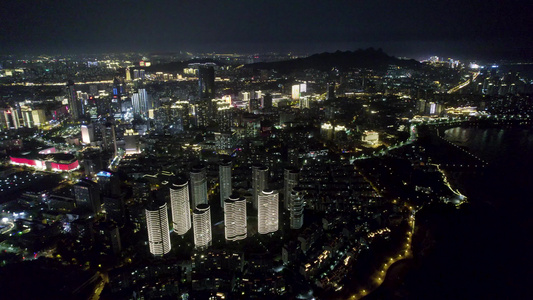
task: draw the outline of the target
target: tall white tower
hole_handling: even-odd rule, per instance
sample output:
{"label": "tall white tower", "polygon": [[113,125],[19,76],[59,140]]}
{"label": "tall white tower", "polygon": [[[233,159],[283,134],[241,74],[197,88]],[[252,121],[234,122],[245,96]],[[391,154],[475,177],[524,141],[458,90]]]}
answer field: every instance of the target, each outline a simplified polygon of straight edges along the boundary
{"label": "tall white tower", "polygon": [[204,165],[198,165],[193,167],[190,173],[191,184],[191,188],[192,202],[194,208],[201,204],[208,204],[207,193],[207,186],[206,169]]}
{"label": "tall white tower", "polygon": [[268,167],[261,165],[252,165],[252,179],[253,205],[254,209],[258,210],[258,197],[261,193],[261,192],[267,188],[268,172],[269,171]]}
{"label": "tall white tower", "polygon": [[224,201],[230,196],[232,187],[232,183],[231,172],[232,164],[230,160],[225,160],[220,161],[222,162],[219,165],[219,174],[220,196],[220,202],[221,208],[225,210]]}
{"label": "tall white tower", "polygon": [[303,216],[304,206],[304,191],[299,187],[294,187],[291,192],[290,199],[291,199],[290,204],[290,229],[299,229],[303,226],[303,222],[304,214]]}
{"label": "tall white tower", "polygon": [[94,126],[93,124],[89,124],[87,125],[81,125],[81,130],[82,142],[86,144],[90,144],[90,143],[95,141],[94,132]]}
{"label": "tall white tower", "polygon": [[188,181],[184,178],[180,178],[176,183],[171,185],[169,189],[170,191],[170,196],[172,216],[172,220],[174,232],[180,235],[184,235],[191,227],[191,217],[189,195]]}
{"label": "tall white tower", "polygon": [[261,234],[266,234],[274,232],[279,229],[279,194],[277,191],[269,190],[264,190],[258,197],[258,232]]}
{"label": "tall white tower", "polygon": [[210,246],[212,241],[211,219],[210,208],[209,204],[199,204],[193,212],[193,221],[194,241],[195,247],[200,249],[204,249]]}
{"label": "tall white tower", "polygon": [[285,210],[289,210],[290,208],[291,194],[292,188],[293,188],[298,184],[299,176],[299,170],[295,168],[289,167],[284,169],[284,206]]}
{"label": "tall white tower", "polygon": [[225,237],[227,241],[235,241],[245,239],[247,236],[246,204],[245,197],[240,197],[234,194],[224,201],[224,215]]}
{"label": "tall white tower", "polygon": [[142,88],[140,90],[139,88],[137,93],[133,93],[132,98],[132,103],[133,113],[137,115],[144,116],[148,113],[149,103],[149,97],[147,93],[146,89]]}
{"label": "tall white tower", "polygon": [[150,253],[156,256],[161,256],[167,253],[171,250],[170,237],[169,224],[168,219],[167,204],[165,203],[160,204],[153,201],[145,210],[146,219],[148,234],[148,238],[150,250]]}

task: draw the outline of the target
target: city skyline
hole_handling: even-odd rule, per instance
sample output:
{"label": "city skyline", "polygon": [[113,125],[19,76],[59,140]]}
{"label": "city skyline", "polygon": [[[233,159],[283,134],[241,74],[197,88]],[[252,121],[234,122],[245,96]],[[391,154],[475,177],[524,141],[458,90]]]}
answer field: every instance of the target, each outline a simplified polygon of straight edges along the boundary
{"label": "city skyline", "polygon": [[144,0],[37,2],[6,0],[0,4],[0,276],[5,299],[354,299],[526,299],[528,294],[527,261],[531,244],[530,197],[533,192],[533,72],[530,6],[526,1],[343,1],[194,1]]}

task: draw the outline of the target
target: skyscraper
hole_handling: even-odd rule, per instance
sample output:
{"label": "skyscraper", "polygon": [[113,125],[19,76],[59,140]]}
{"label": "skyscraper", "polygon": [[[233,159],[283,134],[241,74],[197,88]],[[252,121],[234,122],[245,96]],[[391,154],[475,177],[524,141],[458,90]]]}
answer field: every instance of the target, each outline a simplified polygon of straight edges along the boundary
{"label": "skyscraper", "polygon": [[83,179],[74,185],[74,192],[76,204],[76,207],[89,211],[93,213],[99,213],[101,210],[101,199],[100,191],[98,185],[94,182],[90,180]]}
{"label": "skyscraper", "polygon": [[245,239],[247,236],[246,204],[245,197],[240,197],[235,194],[231,194],[224,202],[224,217],[225,237],[227,241],[233,241]]}
{"label": "skyscraper", "polygon": [[224,201],[230,196],[232,188],[232,177],[231,179],[232,164],[231,160],[225,159],[220,162],[219,167],[219,175],[220,197],[220,202],[221,208],[225,208]]}
{"label": "skyscraper", "polygon": [[264,234],[273,233],[279,229],[279,195],[277,191],[269,190],[264,190],[258,197],[258,234]]}
{"label": "skyscraper", "polygon": [[101,124],[100,129],[102,140],[104,150],[109,151],[114,151],[114,155],[116,155],[118,150],[117,146],[116,135],[115,125],[111,122],[108,122],[104,124]]}
{"label": "skyscraper", "polygon": [[297,186],[292,188],[290,198],[291,199],[290,204],[290,229],[300,229],[303,225],[304,195],[304,191]]}
{"label": "skyscraper", "polygon": [[93,124],[90,124],[86,125],[81,125],[81,130],[82,142],[86,144],[89,144],[95,141],[94,132],[94,126]]}
{"label": "skyscraper", "polygon": [[284,208],[285,210],[289,210],[291,199],[291,194],[292,188],[296,186],[298,184],[299,176],[299,170],[295,168],[291,167],[289,167],[284,169]]}
{"label": "skyscraper", "polygon": [[272,108],[272,102],[273,98],[271,94],[269,93],[268,93],[264,95],[262,99],[262,108],[264,109],[268,109]]}
{"label": "skyscraper", "polygon": [[82,116],[82,109],[80,100],[77,98],[77,94],[75,90],[75,86],[73,81],[69,80],[67,84],[68,101],[69,105],[69,112],[73,120],[76,121]]}
{"label": "skyscraper", "polygon": [[204,249],[210,246],[212,241],[211,219],[210,208],[209,204],[199,204],[193,212],[193,221],[194,243],[196,248],[200,249]]}
{"label": "skyscraper", "polygon": [[129,67],[126,67],[125,72],[125,80],[127,81],[131,81],[131,72]]}
{"label": "skyscraper", "polygon": [[198,72],[199,86],[199,99],[207,99],[211,100],[211,99],[215,98],[215,74],[213,66],[205,64],[199,66]]}
{"label": "skyscraper", "polygon": [[145,210],[146,219],[148,234],[148,238],[150,250],[150,253],[156,256],[161,256],[168,253],[171,249],[169,225],[168,220],[167,204],[163,202],[152,201]]}
{"label": "skyscraper", "polygon": [[184,178],[180,178],[173,184],[169,188],[170,192],[170,196],[172,216],[172,220],[174,232],[180,235],[184,235],[191,227],[190,203],[189,198],[189,194],[188,181]]}
{"label": "skyscraper", "polygon": [[207,185],[206,170],[205,166],[201,165],[197,165],[192,168],[190,175],[191,188],[192,202],[194,208],[201,204],[208,204],[207,193]]}
{"label": "skyscraper", "polygon": [[253,205],[254,209],[258,210],[258,197],[261,193],[261,192],[267,188],[268,172],[269,171],[268,167],[261,165],[252,165],[252,185]]}
{"label": "skyscraper", "polygon": [[335,83],[333,82],[329,83],[328,84],[327,89],[328,87],[327,95],[327,99],[330,100],[334,100],[336,98],[335,93]]}
{"label": "skyscraper", "polygon": [[146,89],[142,88],[138,89],[138,93],[134,93],[132,96],[132,100],[133,114],[145,117],[148,111],[149,105],[149,98]]}
{"label": "skyscraper", "polygon": [[17,109],[11,107],[4,110],[3,109],[3,113],[5,124],[4,128],[9,129],[17,129],[21,127],[19,113]]}

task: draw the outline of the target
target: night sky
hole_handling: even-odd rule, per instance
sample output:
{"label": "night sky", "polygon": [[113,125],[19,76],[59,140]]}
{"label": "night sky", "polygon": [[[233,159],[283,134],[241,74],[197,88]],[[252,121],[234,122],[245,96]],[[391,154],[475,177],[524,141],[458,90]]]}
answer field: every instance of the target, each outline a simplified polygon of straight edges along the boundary
{"label": "night sky", "polygon": [[533,58],[533,17],[533,0],[404,0],[298,1],[294,0],[272,1],[249,0],[245,1],[129,0],[53,0],[1,0],[0,5],[0,54],[19,53],[87,53],[125,51],[145,51],[168,52],[175,51],[262,52],[273,51],[307,53],[341,50],[352,50],[369,47],[380,48],[391,54],[419,58],[430,55],[487,58]]}

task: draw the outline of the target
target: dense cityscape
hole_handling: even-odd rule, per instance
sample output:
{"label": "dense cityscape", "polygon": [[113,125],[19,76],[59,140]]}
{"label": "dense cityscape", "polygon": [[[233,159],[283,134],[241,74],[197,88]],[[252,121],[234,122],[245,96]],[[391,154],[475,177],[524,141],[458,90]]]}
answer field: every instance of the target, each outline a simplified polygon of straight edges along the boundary
{"label": "dense cityscape", "polygon": [[[533,82],[516,72],[503,72],[499,66],[432,57],[422,62],[391,57],[379,50],[370,49],[298,58],[276,54],[260,55],[230,54],[128,54],[85,57],[3,57],[1,75],[3,108],[0,116],[2,132],[2,264],[5,268],[22,263],[52,269],[69,279],[57,296],[146,299],[174,297],[190,298],[339,297],[361,298],[380,284],[391,263],[411,256],[411,239],[416,226],[416,212],[425,204],[437,202],[458,207],[469,200],[447,181],[447,171],[459,169],[483,170],[487,162],[441,138],[443,130],[464,124],[472,126],[531,126]],[[434,148],[449,147],[444,158]],[[357,67],[361,60],[376,67]]]}
{"label": "dense cityscape", "polygon": [[531,199],[533,176],[533,70],[530,4],[520,0],[507,5],[496,1],[407,2],[383,1],[379,3],[339,1],[328,3],[291,1],[246,3],[147,1],[74,2],[64,5],[49,1],[30,3],[7,0],[0,8],[0,299],[366,299],[525,299],[530,293]]}

